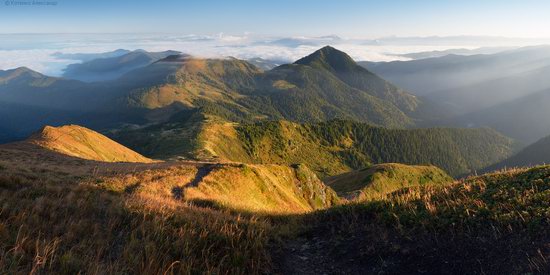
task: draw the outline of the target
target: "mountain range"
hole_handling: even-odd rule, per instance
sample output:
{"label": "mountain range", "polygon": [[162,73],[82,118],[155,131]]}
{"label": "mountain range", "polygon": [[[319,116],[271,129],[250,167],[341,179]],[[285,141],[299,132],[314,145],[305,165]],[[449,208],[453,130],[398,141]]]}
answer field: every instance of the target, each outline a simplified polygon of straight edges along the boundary
{"label": "mountain range", "polygon": [[[135,75],[151,75],[151,71],[162,70],[166,63],[175,64],[171,73],[174,77],[158,84],[150,90],[145,89],[131,95],[134,104],[148,108],[160,108],[175,103],[181,103],[189,107],[215,108],[217,113],[233,120],[254,120],[258,118],[277,119],[285,119],[295,121],[319,121],[336,118],[348,118],[391,127],[402,127],[413,124],[413,119],[407,114],[413,114],[420,104],[416,98],[379,78],[359,66],[344,53],[330,47],[326,47],[292,64],[282,65],[268,71],[263,72],[248,62],[231,58],[227,59],[199,59],[176,56],[165,59],[143,69],[131,72]],[[334,63],[339,59],[340,64]]]}
{"label": "mountain range", "polygon": [[[0,124],[9,134],[0,137],[5,141],[23,138],[44,125],[80,124],[106,132],[118,132],[127,144],[142,144],[134,149],[153,155],[165,155],[162,150],[153,153],[150,140],[139,138],[127,139],[123,133],[132,128],[142,129],[143,125],[152,125],[164,131],[174,131],[173,127],[189,120],[197,112],[203,116],[212,116],[223,121],[250,124],[264,120],[287,120],[301,124],[314,123],[336,119],[355,121],[372,125],[393,128],[407,128],[421,126],[490,127],[527,144],[549,133],[550,125],[546,127],[544,108],[536,107],[544,102],[545,92],[531,94],[500,105],[461,115],[456,114],[435,96],[416,96],[396,86],[361,66],[343,52],[327,46],[291,64],[280,65],[270,70],[263,70],[246,61],[233,58],[217,59],[202,59],[170,51],[159,53],[136,51],[88,61],[82,64],[98,64],[98,69],[109,71],[111,64],[124,66],[132,63],[136,56],[145,56],[146,62],[114,79],[90,83],[64,78],[49,77],[25,68],[0,72],[0,113],[6,114]],[[400,72],[419,66],[419,71],[453,74],[459,71],[470,76],[484,68],[508,68],[507,73],[517,84],[519,76],[513,72],[521,70],[521,75],[528,74],[531,81],[535,75],[542,81],[544,57],[547,52],[546,47],[533,47],[507,51],[493,55],[450,56],[405,62],[391,62],[387,64],[370,64],[374,69],[386,73],[381,68],[403,67]],[[477,165],[464,164],[447,166],[442,162],[434,163],[444,167],[454,175],[478,169],[491,164],[484,160]],[[178,144],[184,147],[176,150],[167,145],[165,151],[174,151],[169,157],[188,155],[194,150],[189,140]],[[509,142],[503,142],[504,149],[488,159],[496,162],[510,155],[517,147]],[[195,140],[204,119],[195,117],[199,121],[182,133],[183,137]],[[414,161],[410,164],[434,164],[433,161],[422,162]],[[468,73],[467,68],[475,64],[479,68]],[[359,165],[351,166],[345,164],[346,169],[359,169]],[[519,94],[511,85],[506,85],[510,91]],[[385,157],[384,161],[400,161]],[[15,108],[29,111],[14,112]],[[493,101],[502,101],[505,95]],[[205,154],[206,158],[217,154]],[[445,66],[436,71],[437,66]],[[487,93],[487,98],[495,97]]]}
{"label": "mountain range", "polygon": [[[427,105],[412,95],[360,67],[346,54],[330,47],[326,47],[293,64],[282,65],[265,72],[248,62],[232,58],[220,59],[200,59],[184,55],[172,55],[126,73],[114,80],[88,83],[70,79],[49,77],[24,68],[0,72],[0,100],[7,103],[51,109],[53,113],[59,110],[78,113],[72,117],[93,113],[123,113],[131,123],[138,119],[167,118],[177,110],[200,108],[234,121],[253,121],[259,119],[284,119],[301,122],[320,121],[337,118],[347,118],[382,126],[395,127],[413,126],[417,119],[416,115]],[[110,59],[99,59],[85,64],[103,63],[107,60],[125,60],[125,56],[145,54],[141,52],[133,52]]]}

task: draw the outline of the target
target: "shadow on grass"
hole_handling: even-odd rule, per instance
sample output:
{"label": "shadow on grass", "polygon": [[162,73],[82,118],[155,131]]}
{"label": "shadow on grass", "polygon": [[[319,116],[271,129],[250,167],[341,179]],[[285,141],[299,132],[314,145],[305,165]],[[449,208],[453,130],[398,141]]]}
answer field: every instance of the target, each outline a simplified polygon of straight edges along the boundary
{"label": "shadow on grass", "polygon": [[184,189],[188,188],[197,187],[198,187],[205,177],[209,175],[215,168],[220,167],[220,165],[218,164],[207,164],[205,165],[197,168],[197,172],[194,177],[189,183],[185,184],[182,186],[177,186],[173,188],[171,190],[173,198],[177,200],[182,200],[184,195]]}

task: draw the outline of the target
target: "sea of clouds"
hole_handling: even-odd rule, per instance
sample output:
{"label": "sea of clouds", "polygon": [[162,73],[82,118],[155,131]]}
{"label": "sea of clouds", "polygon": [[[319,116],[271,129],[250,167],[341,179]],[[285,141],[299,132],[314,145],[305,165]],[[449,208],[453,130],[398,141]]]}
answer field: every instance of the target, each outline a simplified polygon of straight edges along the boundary
{"label": "sea of clouds", "polygon": [[4,34],[0,36],[0,70],[11,69],[24,66],[47,75],[60,76],[67,65],[80,62],[76,60],[61,58],[59,54],[94,53],[109,52],[117,49],[157,51],[174,50],[200,57],[226,57],[230,56],[242,59],[248,59],[257,57],[272,60],[291,62],[309,54],[323,46],[330,45],[344,51],[357,61],[380,61],[409,60],[401,54],[431,51],[438,51],[450,49],[473,49],[481,47],[504,47],[540,44],[547,41],[537,41],[526,39],[496,38],[467,36],[449,37],[390,37],[379,39],[342,38],[337,36],[307,37],[268,37],[249,34],[235,35],[227,35],[222,33],[214,35],[139,34]]}

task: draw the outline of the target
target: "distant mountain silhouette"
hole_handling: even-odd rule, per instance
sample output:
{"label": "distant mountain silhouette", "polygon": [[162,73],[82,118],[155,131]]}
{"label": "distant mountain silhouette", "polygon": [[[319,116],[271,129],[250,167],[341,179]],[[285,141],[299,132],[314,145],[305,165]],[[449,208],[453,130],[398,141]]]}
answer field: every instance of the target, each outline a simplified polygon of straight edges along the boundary
{"label": "distant mountain silhouette", "polygon": [[62,77],[89,82],[110,80],[118,78],[125,73],[138,68],[146,66],[156,61],[171,55],[179,54],[180,53],[175,51],[155,52],[149,52],[141,50],[137,50],[120,55],[95,59],[94,59],[81,63],[69,65],[65,70]]}

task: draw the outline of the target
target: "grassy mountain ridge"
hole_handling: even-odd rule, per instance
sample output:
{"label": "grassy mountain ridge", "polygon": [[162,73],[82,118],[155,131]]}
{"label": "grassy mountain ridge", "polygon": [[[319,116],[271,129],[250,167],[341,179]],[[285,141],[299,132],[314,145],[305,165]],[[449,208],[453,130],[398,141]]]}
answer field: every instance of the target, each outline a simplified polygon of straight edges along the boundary
{"label": "grassy mountain ridge", "polygon": [[413,120],[393,104],[366,92],[352,87],[343,82],[335,75],[329,71],[322,69],[318,69],[305,65],[290,64],[280,66],[266,73],[260,80],[260,88],[257,94],[243,100],[247,107],[272,119],[283,119],[301,122],[320,121],[338,118],[365,121],[378,125],[382,125],[390,127],[401,127],[413,125]]}
{"label": "grassy mountain ridge", "polygon": [[[190,107],[196,107],[195,102],[201,99],[213,102],[226,102],[229,104],[234,103],[235,99],[240,96],[239,93],[248,93],[245,91],[253,89],[255,75],[261,73],[258,69],[245,61],[234,59],[205,59],[189,58],[178,56],[177,58],[174,56],[159,61],[146,68],[131,75],[137,78],[144,74],[150,74],[149,71],[154,70],[158,67],[172,66],[173,70],[165,82],[149,90],[144,90],[132,96],[136,102],[147,108],[157,108],[169,105],[175,102],[180,102]],[[166,77],[161,74],[160,77]]]}
{"label": "grassy mountain ridge", "polygon": [[243,165],[236,167],[228,165],[209,173],[196,188],[186,188],[184,197],[190,200],[211,200],[223,206],[243,211],[278,213],[298,213],[309,212],[313,210],[322,209],[338,204],[340,200],[334,191],[323,184],[313,172],[303,165],[296,165],[291,167],[276,165]]}
{"label": "grassy mountain ridge", "polygon": [[111,162],[138,162],[149,163],[153,161],[119,144],[96,132],[76,125],[66,125],[68,126],[56,127],[46,126],[39,132],[35,134],[25,141],[32,144],[67,155],[84,159]]}
{"label": "grassy mountain ridge", "polygon": [[[189,181],[188,186],[184,185],[175,188],[180,188],[178,196],[193,200],[210,200],[226,207],[250,211],[264,211],[301,212],[328,207],[338,202],[338,198],[334,192],[325,186],[307,166],[298,164],[290,166],[233,164],[212,163],[204,166],[198,166],[195,173],[195,178]],[[47,126],[40,132],[35,134],[24,142],[66,156],[89,160],[105,162],[118,162],[151,163],[158,162],[144,157],[96,132],[76,125],[69,125],[55,128]],[[156,177],[166,177],[168,181],[179,176],[180,171],[169,169],[163,172],[157,171]],[[176,162],[165,166],[178,166]],[[152,179],[152,184],[159,188]],[[120,184],[117,180],[112,184]],[[146,183],[140,182],[140,186]]]}
{"label": "grassy mountain ridge", "polygon": [[4,84],[9,83],[12,81],[24,82],[28,82],[29,80],[34,83],[39,84],[41,79],[42,81],[45,77],[45,76],[37,72],[31,70],[25,67],[20,67],[15,69],[9,70],[0,70],[0,83]]}

